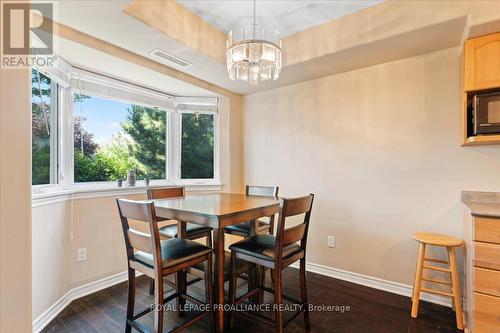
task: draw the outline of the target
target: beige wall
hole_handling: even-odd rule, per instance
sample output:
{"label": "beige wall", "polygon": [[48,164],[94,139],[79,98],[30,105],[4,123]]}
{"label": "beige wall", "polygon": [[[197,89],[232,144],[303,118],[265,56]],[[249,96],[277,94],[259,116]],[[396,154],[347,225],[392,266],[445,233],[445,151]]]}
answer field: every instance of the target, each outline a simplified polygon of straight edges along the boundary
{"label": "beige wall", "polygon": [[[246,183],[279,185],[281,194],[286,196],[303,195],[311,192],[316,194],[310,231],[307,261],[411,285],[416,257],[416,245],[410,234],[421,229],[463,237],[463,208],[460,201],[460,190],[499,190],[500,149],[496,147],[460,147],[459,60],[459,48],[453,48],[422,56],[405,59],[246,96],[244,102],[244,166]],[[335,235],[337,244],[335,249],[327,248],[327,235]]]}
{"label": "beige wall", "polygon": [[29,70],[2,69],[0,71],[0,296],[0,332],[4,333],[17,332],[22,333],[31,331],[31,194],[31,97],[30,74]]}
{"label": "beige wall", "polygon": [[[104,197],[99,198],[78,199],[73,201],[73,225],[72,230],[74,238],[70,246],[70,252],[72,255],[70,261],[70,288],[74,288],[127,270],[126,253],[124,245],[123,234],[116,205],[116,197]],[[76,259],[77,248],[87,248],[87,260],[82,262],[77,262]],[[134,195],[127,198],[138,200],[145,199],[145,195]]]}
{"label": "beige wall", "polygon": [[77,257],[70,252],[71,242],[71,234],[72,220],[71,203],[67,201],[46,205],[33,208],[32,215],[32,268],[34,275],[32,282],[33,296],[33,320],[51,306],[69,290],[70,276],[70,260]]}

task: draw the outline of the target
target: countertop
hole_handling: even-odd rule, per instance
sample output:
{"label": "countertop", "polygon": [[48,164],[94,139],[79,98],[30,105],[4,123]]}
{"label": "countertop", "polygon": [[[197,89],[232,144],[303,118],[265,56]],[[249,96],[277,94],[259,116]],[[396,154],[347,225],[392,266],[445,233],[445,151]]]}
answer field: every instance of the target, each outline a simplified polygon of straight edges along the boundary
{"label": "countertop", "polygon": [[478,216],[495,217],[500,218],[500,192],[484,192],[466,191],[462,191],[461,198],[466,207],[470,208],[472,216]]}

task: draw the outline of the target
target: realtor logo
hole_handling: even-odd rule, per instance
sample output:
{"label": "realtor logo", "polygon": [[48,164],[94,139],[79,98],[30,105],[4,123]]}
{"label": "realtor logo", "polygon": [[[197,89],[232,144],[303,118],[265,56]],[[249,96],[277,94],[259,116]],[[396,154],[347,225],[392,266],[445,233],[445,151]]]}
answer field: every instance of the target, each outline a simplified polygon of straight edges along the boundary
{"label": "realtor logo", "polygon": [[[2,2],[2,67],[8,67],[31,66],[34,62],[38,63],[41,61],[37,57],[45,55],[52,55],[53,41],[53,3],[36,3]],[[43,47],[33,47],[30,42],[31,38],[32,33],[43,45]],[[46,64],[47,58],[41,57]]]}

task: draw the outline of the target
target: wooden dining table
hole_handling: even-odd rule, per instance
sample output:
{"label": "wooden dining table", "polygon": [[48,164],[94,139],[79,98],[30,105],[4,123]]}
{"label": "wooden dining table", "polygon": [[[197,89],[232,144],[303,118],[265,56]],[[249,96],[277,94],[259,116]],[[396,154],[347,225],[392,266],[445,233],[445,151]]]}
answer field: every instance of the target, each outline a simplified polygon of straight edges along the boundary
{"label": "wooden dining table", "polygon": [[184,238],[186,234],[186,222],[208,226],[213,229],[213,246],[215,258],[214,263],[214,295],[215,317],[215,332],[224,332],[224,306],[225,302],[224,293],[224,264],[225,238],[224,228],[230,225],[251,221],[251,234],[256,234],[258,229],[257,224],[257,219],[279,213],[279,200],[271,197],[257,196],[249,196],[241,194],[221,193],[209,193],[154,200],[157,216],[162,218],[178,220],[178,237]]}

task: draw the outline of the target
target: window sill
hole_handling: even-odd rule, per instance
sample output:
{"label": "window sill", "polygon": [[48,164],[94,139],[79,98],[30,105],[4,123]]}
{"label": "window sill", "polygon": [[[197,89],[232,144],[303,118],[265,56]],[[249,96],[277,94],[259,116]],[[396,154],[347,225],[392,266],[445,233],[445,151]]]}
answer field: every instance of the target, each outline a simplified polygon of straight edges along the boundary
{"label": "window sill", "polygon": [[152,184],[149,186],[142,185],[134,186],[126,186],[120,187],[107,183],[101,184],[96,183],[92,184],[75,184],[71,189],[63,189],[59,187],[54,187],[40,191],[34,191],[32,194],[32,207],[36,207],[74,199],[79,199],[117,196],[139,194],[145,194],[147,188],[152,188],[168,186],[185,186],[187,191],[212,191],[219,192],[222,188],[222,184],[184,184],[180,185],[168,184]]}

